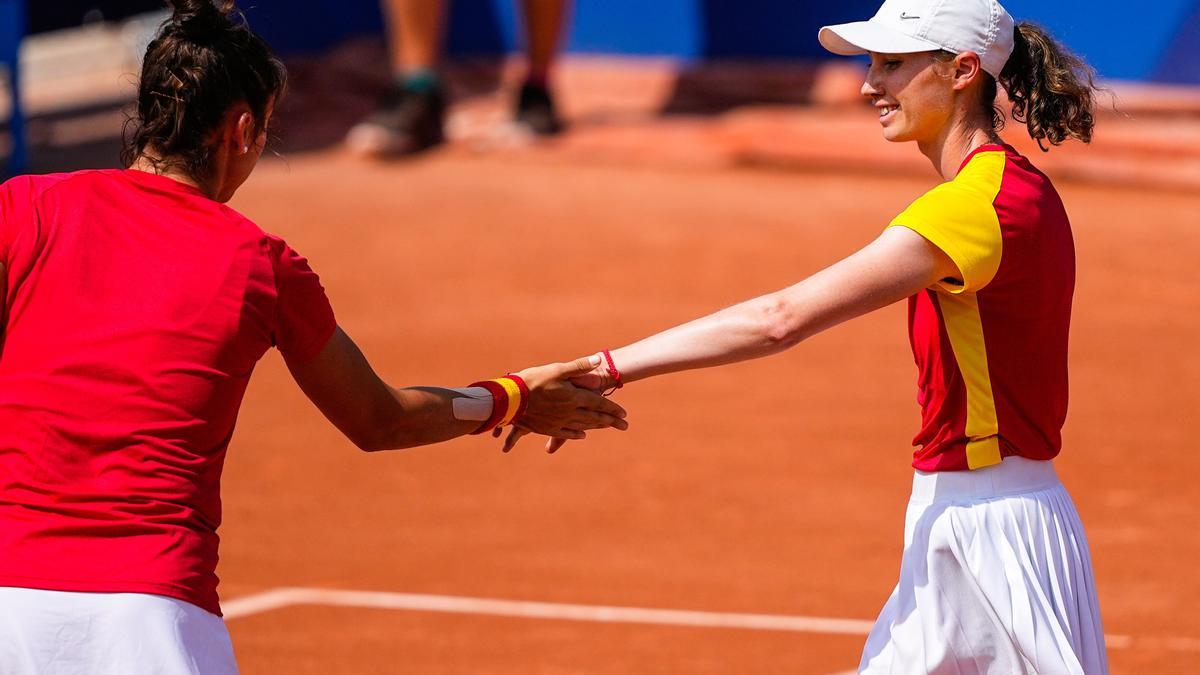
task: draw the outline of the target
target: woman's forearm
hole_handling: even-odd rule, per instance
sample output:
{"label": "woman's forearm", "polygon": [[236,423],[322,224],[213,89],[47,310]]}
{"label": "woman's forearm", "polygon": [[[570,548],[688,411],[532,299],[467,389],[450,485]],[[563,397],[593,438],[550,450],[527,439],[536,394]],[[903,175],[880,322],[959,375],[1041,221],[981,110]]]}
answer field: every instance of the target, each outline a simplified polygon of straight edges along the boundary
{"label": "woman's forearm", "polygon": [[476,431],[482,432],[517,420],[534,432],[561,438],[582,438],[586,430],[610,427],[625,429],[624,410],[612,401],[569,384],[569,378],[587,373],[595,364],[587,359],[534,367],[463,389],[428,387],[394,388],[383,382],[351,339],[339,327],[316,357],[301,361],[284,357],[295,380],[326,417],[356,445],[366,451],[401,449],[443,441]]}
{"label": "woman's forearm", "polygon": [[480,427],[481,421],[470,419],[457,419],[454,413],[454,400],[464,395],[450,388],[428,387],[397,388],[389,386],[376,373],[360,350],[339,327],[317,357],[303,362],[287,359],[289,369],[301,388],[329,420],[359,448],[368,451],[404,448],[446,440],[469,433]]}
{"label": "woman's forearm", "polygon": [[[362,449],[368,451],[403,449],[445,441],[473,432],[483,424],[483,419],[461,419],[455,416],[455,399],[465,398],[465,394],[457,390],[437,387],[418,386],[402,388],[390,388],[394,404],[384,403],[384,409],[378,411],[377,423],[367,425],[370,434],[360,442],[355,442]],[[488,409],[492,405],[489,398]]]}
{"label": "woman's forearm", "polygon": [[902,228],[890,228],[867,247],[793,286],[740,303],[610,352],[623,382],[680,371],[738,362],[775,354],[837,324],[908,297],[955,271],[948,258],[917,234]]}
{"label": "woman's forearm", "polygon": [[[374,439],[372,450],[399,449],[444,441],[474,431],[478,433],[511,423],[518,423],[525,429],[557,438],[583,438],[587,430],[611,427],[623,430],[629,427],[624,419],[625,411],[616,403],[586,390],[577,388],[566,380],[572,376],[585,374],[597,364],[588,359],[580,359],[575,362],[552,364],[524,369],[518,373],[465,389],[426,387],[390,388],[394,405],[386,405],[377,424],[382,432]],[[505,390],[518,395],[516,399],[505,396]],[[489,394],[488,387],[496,391],[495,396]]]}
{"label": "woman's forearm", "polygon": [[668,373],[720,365],[758,358],[783,351],[795,343],[791,326],[796,319],[788,316],[791,310],[775,293],[753,299],[675,327],[613,351],[612,356],[626,383]]}

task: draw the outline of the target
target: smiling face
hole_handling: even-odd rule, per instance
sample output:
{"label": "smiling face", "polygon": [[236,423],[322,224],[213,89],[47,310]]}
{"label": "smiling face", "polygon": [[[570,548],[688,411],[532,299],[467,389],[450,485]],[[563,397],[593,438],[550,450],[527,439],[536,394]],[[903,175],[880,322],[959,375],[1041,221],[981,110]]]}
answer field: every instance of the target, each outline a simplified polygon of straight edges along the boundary
{"label": "smiling face", "polygon": [[871,63],[860,93],[868,98],[879,113],[885,139],[894,142],[916,141],[920,144],[931,142],[938,138],[950,123],[954,112],[956,93],[953,62],[948,62],[936,52],[925,52],[905,54],[887,54],[870,52]]}

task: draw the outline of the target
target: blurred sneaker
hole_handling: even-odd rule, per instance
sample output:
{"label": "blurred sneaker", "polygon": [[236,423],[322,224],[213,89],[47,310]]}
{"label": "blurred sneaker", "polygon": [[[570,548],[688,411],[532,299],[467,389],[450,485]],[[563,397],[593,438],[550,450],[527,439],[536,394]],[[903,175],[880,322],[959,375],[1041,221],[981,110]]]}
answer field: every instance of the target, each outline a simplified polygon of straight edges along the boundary
{"label": "blurred sneaker", "polygon": [[525,126],[536,135],[545,136],[553,135],[562,131],[563,125],[556,112],[553,100],[547,88],[533,84],[527,83],[522,86],[518,98],[514,117],[516,122]]}
{"label": "blurred sneaker", "polygon": [[446,103],[444,94],[439,86],[420,91],[396,87],[384,96],[377,111],[349,131],[346,138],[347,147],[356,154],[378,157],[414,154],[444,142],[444,122]]}

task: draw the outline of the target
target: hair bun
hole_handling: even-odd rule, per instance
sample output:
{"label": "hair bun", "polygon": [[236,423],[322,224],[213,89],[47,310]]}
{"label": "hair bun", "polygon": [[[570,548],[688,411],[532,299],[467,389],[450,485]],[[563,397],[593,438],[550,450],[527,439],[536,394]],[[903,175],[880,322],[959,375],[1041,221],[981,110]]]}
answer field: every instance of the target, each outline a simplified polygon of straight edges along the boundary
{"label": "hair bun", "polygon": [[174,10],[170,21],[178,26],[185,34],[194,39],[210,37],[226,29],[231,25],[227,15],[233,9],[233,0],[167,0]]}

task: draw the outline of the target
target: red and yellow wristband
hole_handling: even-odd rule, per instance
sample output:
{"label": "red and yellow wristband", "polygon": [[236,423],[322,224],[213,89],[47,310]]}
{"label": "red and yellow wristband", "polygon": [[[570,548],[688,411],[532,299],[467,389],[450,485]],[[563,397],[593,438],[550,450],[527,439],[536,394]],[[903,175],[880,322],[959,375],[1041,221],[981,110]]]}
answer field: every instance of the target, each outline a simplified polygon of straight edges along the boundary
{"label": "red and yellow wristband", "polygon": [[491,414],[478,429],[471,433],[475,435],[485,433],[495,428],[515,423],[522,417],[528,406],[530,392],[524,380],[516,375],[510,374],[503,377],[472,383],[469,387],[482,387],[491,393],[493,401],[493,409]]}

